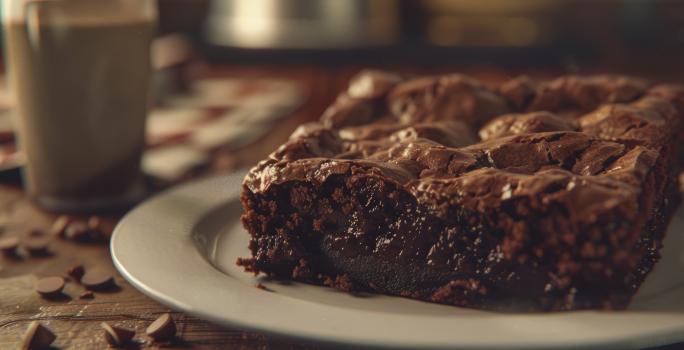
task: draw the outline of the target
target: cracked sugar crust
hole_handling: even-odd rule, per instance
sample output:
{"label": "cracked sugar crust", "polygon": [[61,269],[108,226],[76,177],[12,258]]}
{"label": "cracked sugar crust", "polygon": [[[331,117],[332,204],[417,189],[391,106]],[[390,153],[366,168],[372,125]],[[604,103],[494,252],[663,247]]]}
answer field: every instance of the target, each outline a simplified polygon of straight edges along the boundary
{"label": "cracked sugar crust", "polygon": [[[446,147],[432,140],[419,138],[391,142],[389,136],[382,141],[370,142],[346,141],[330,130],[320,130],[312,135],[294,140],[276,153],[277,158],[265,161],[252,171],[245,182],[252,192],[265,191],[269,186],[289,181],[311,181],[322,184],[329,176],[347,174],[353,166],[356,174],[363,173],[392,180],[417,197],[430,196],[451,201],[457,199],[461,205],[475,208],[496,207],[504,200],[519,196],[541,196],[546,193],[541,190],[552,185],[567,188],[560,200],[572,211],[577,211],[577,219],[588,218],[584,213],[612,210],[615,205],[622,205],[635,212],[641,184],[658,156],[657,152],[644,146],[629,147],[623,144],[597,139],[580,132],[550,132],[510,136],[459,148]],[[579,202],[596,202],[596,205],[574,205]],[[606,197],[615,199],[605,202]]]}
{"label": "cracked sugar crust", "polygon": [[[360,172],[379,175],[394,181],[418,197],[429,191],[439,191],[441,196],[458,198],[477,207],[468,197],[489,205],[498,205],[493,196],[498,190],[490,184],[485,197],[472,190],[473,183],[466,180],[476,174],[495,183],[501,188],[514,188],[509,196],[534,196],[542,193],[527,189],[561,176],[570,193],[579,193],[587,201],[608,196],[628,207],[634,206],[647,172],[654,164],[661,147],[671,143],[679,124],[679,117],[673,101],[680,96],[675,93],[665,93],[676,89],[657,86],[649,92],[647,82],[621,77],[567,77],[540,84],[532,98],[532,106],[549,106],[551,111],[508,113],[512,108],[501,95],[462,75],[450,75],[438,78],[417,78],[398,83],[398,76],[371,72],[363,86],[381,86],[383,91],[355,95],[365,97],[353,99],[344,93],[342,98],[373,106],[376,113],[369,123],[361,126],[355,118],[351,126],[333,128],[332,123],[314,123],[300,127],[289,141],[251,171],[244,183],[253,192],[265,191],[270,185],[294,180],[324,182],[329,175],[346,173],[352,165]],[[572,116],[554,113],[553,108],[570,105],[596,109]],[[482,104],[488,107],[463,109],[443,108],[443,100],[453,105],[464,101],[471,106]],[[361,91],[353,83],[365,80],[356,76],[348,90]],[[609,211],[616,202],[606,200],[605,209]],[[334,115],[334,105],[323,117]],[[599,104],[601,100],[627,102]],[[367,83],[373,79],[381,79],[382,83]],[[516,84],[517,79],[502,86]],[[450,186],[435,186],[437,182]],[[592,205],[592,210],[604,209]],[[485,124],[479,130],[474,126]]]}

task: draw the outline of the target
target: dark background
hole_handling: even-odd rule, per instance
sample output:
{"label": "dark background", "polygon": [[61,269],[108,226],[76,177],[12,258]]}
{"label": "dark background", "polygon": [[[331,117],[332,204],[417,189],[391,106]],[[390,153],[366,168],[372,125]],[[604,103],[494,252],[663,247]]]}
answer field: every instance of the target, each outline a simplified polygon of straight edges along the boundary
{"label": "dark background", "polygon": [[[160,33],[181,31],[189,34],[202,45],[204,53],[214,61],[240,63],[309,63],[324,64],[357,63],[370,65],[406,64],[422,66],[469,64],[490,64],[500,66],[552,66],[580,72],[598,67],[615,71],[642,72],[668,70],[678,75],[684,53],[684,2],[673,0],[606,0],[600,1],[488,0],[472,1],[424,0],[414,1],[408,0],[338,1],[335,9],[326,9],[335,0],[319,1],[160,0]],[[347,23],[357,30],[341,39],[326,40],[321,25],[332,21]],[[271,23],[272,41],[244,38],[252,23]],[[301,33],[288,34],[302,26],[308,27]],[[252,3],[248,8],[241,3]]]}

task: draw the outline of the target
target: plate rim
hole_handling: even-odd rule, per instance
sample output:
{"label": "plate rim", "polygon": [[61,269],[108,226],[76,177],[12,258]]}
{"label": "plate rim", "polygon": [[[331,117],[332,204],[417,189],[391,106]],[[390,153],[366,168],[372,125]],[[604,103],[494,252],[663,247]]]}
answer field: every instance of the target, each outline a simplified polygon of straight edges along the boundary
{"label": "plate rim", "polygon": [[[154,300],[173,309],[187,313],[216,324],[250,331],[254,331],[274,336],[327,345],[336,345],[359,346],[379,348],[414,348],[418,346],[436,349],[458,348],[481,349],[512,349],[516,348],[535,349],[558,349],[632,347],[659,346],[684,341],[684,326],[641,334],[632,334],[624,337],[607,339],[579,340],[570,343],[549,341],[537,343],[517,343],[512,345],[476,344],[467,343],[445,344],[401,343],[364,339],[352,339],[321,334],[314,331],[308,331],[289,326],[281,327],[256,322],[232,315],[219,315],[196,308],[175,298],[166,291],[157,290],[139,278],[140,266],[135,266],[119,247],[125,232],[154,205],[168,201],[178,194],[190,194],[220,183],[241,184],[247,170],[242,170],[227,174],[221,174],[189,182],[166,190],[148,199],[129,212],[117,223],[111,238],[110,251],[114,265],[121,275],[135,288]],[[196,215],[205,215],[210,208],[239,199],[241,185],[236,188],[223,188],[215,194],[215,198],[208,198],[204,208],[184,219],[202,219]],[[210,262],[201,257],[207,267],[220,273]],[[195,254],[201,255],[195,246],[190,243]],[[185,233],[189,237],[194,233],[190,231]],[[580,311],[575,313],[588,312]]]}

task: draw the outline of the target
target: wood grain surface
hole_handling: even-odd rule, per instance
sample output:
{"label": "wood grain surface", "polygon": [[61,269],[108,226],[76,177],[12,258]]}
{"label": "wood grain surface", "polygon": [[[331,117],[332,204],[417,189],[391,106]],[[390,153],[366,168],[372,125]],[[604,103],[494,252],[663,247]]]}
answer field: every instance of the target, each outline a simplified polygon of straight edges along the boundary
{"label": "wood grain surface", "polygon": [[[50,248],[52,255],[44,257],[0,258],[0,349],[17,349],[23,334],[31,321],[38,319],[58,336],[53,347],[61,349],[99,349],[108,347],[99,324],[103,321],[135,329],[137,344],[132,348],[207,349],[314,349],[320,346],[284,339],[277,339],[256,333],[224,328],[178,312],[171,312],[179,330],[176,341],[162,344],[152,344],[143,333],[148,324],[161,314],[171,310],[141,294],[116,273],[106,244],[81,244],[54,238]],[[264,157],[286,139],[299,123],[316,119],[350,76],[357,68],[291,66],[273,69],[253,66],[232,68],[216,68],[212,74],[239,77],[276,77],[297,80],[307,89],[308,97],[306,104],[274,128],[263,140],[239,150],[221,150],[216,153],[212,165],[198,176],[249,166]],[[0,174],[0,237],[23,235],[35,228],[48,229],[57,217],[36,207],[21,189],[18,173]],[[112,292],[95,292],[95,299],[78,299],[84,288],[73,281],[68,282],[64,292],[68,297],[61,300],[46,300],[35,292],[34,285],[38,278],[53,275],[65,276],[68,268],[75,264],[83,264],[87,268],[101,268],[112,272],[120,289]],[[467,71],[486,80],[498,80],[513,75],[507,71],[480,65]],[[106,227],[112,227],[123,213],[102,214]],[[439,70],[463,70],[457,67]],[[545,71],[540,71],[541,76],[550,73]]]}
{"label": "wood grain surface", "polygon": [[[29,257],[24,254],[19,258],[0,257],[0,349],[18,349],[23,335],[31,321],[38,319],[58,336],[53,347],[61,349],[99,349],[108,347],[99,324],[103,321],[135,329],[138,342],[134,347],[180,349],[190,348],[213,349],[269,349],[320,348],[315,346],[217,326],[181,313],[171,312],[178,327],[178,337],[174,342],[153,345],[143,332],[148,324],[161,314],[170,310],[140,293],[119,276],[112,264],[108,244],[83,244],[61,239],[53,239],[50,244],[51,255],[44,257]],[[333,97],[338,84],[335,80],[338,75],[315,69],[291,67],[285,70],[274,70],[246,67],[238,69],[215,69],[211,75],[238,77],[276,77],[296,80],[306,88],[308,96],[306,104],[272,129],[264,139],[240,150],[218,150],[210,167],[196,176],[201,176],[251,165],[268,154],[287,138],[300,123],[316,118]],[[0,237],[25,235],[32,229],[48,230],[57,216],[39,209],[22,191],[18,172],[0,176]],[[47,301],[34,290],[35,282],[41,277],[57,275],[64,276],[73,264],[83,264],[86,268],[99,268],[112,272],[119,288],[112,292],[95,292],[95,299],[78,299],[85,288],[73,281],[68,281],[64,291],[68,298]],[[111,229],[123,213],[102,215],[106,227]],[[313,89],[318,86],[329,87]]]}

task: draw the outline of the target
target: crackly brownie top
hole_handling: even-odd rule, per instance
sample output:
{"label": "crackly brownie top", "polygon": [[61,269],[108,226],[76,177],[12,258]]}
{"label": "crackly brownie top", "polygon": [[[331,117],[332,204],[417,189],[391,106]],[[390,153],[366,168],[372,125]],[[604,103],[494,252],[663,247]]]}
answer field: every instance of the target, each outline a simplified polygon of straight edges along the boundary
{"label": "crackly brownie top", "polygon": [[295,181],[322,182],[333,174],[377,176],[396,183],[438,212],[455,203],[477,210],[485,210],[499,206],[505,201],[517,198],[560,204],[577,220],[590,220],[604,210],[619,209],[627,215],[636,213],[642,183],[664,147],[669,147],[679,127],[680,114],[684,109],[684,88],[672,85],[652,85],[645,80],[621,76],[564,76],[548,82],[537,82],[525,77],[514,78],[495,88],[459,73],[435,77],[404,77],[391,73],[369,70],[360,73],[352,79],[349,86],[324,113],[319,122],[302,125],[285,144],[250,171],[244,185],[253,192],[265,191],[273,184]]}

